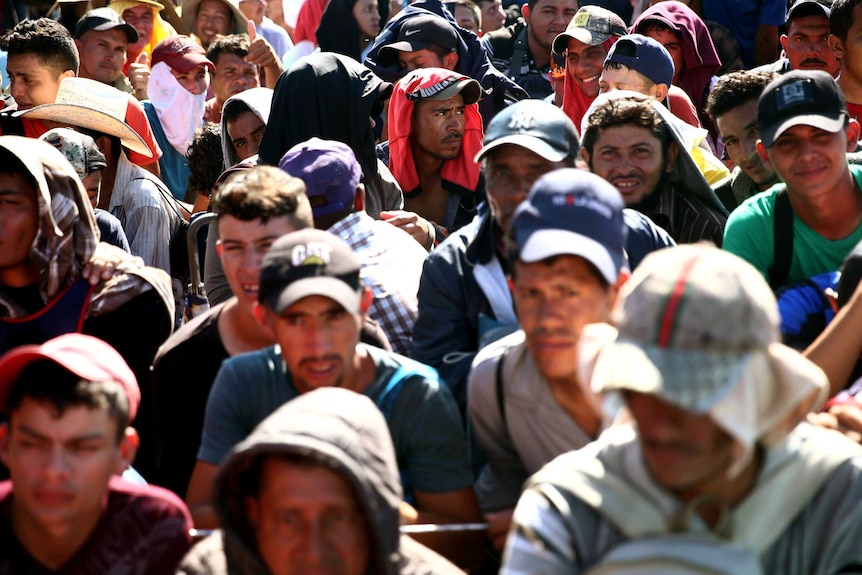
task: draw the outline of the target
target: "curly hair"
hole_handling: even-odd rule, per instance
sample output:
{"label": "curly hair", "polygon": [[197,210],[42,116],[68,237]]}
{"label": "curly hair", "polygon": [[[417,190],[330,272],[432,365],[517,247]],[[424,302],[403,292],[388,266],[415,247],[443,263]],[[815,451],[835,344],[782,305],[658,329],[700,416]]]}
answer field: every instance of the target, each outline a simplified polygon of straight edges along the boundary
{"label": "curly hair", "polygon": [[778,76],[775,72],[767,71],[759,72],[747,71],[740,71],[727,74],[720,77],[708,97],[705,106],[705,111],[713,121],[732,110],[746,104],[750,101],[758,99],[767,85]]}
{"label": "curly hair", "polygon": [[609,100],[598,106],[589,117],[587,121],[587,126],[582,139],[582,148],[592,155],[594,145],[600,134],[610,128],[628,125],[633,125],[647,129],[657,138],[661,141],[663,154],[666,154],[671,138],[667,126],[658,112],[648,100],[640,98],[624,97]]}
{"label": "curly hair", "polygon": [[196,130],[193,140],[188,148],[186,156],[190,170],[185,201],[194,202],[196,195],[209,195],[214,188],[217,180],[223,169],[223,161],[221,143],[221,129],[219,124],[207,123]]}
{"label": "curly hair", "polygon": [[0,48],[8,53],[9,57],[26,54],[31,54],[37,57],[40,62],[51,71],[56,80],[63,72],[71,70],[77,75],[79,67],[79,53],[72,37],[68,30],[56,21],[44,18],[23,20],[0,38]]}

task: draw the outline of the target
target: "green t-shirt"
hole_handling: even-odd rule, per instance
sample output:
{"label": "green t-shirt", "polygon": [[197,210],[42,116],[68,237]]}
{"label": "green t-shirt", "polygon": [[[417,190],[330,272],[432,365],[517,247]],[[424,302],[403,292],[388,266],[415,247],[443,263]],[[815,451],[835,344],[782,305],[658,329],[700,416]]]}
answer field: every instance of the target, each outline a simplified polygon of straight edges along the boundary
{"label": "green t-shirt", "polygon": [[[723,249],[741,257],[758,269],[768,281],[768,274],[774,260],[774,240],[773,219],[776,196],[786,186],[782,183],[748,199],[731,213],[725,228]],[[848,236],[839,240],[828,240],[812,229],[794,214],[793,219],[793,252],[790,269],[784,285],[791,284],[821,273],[840,270],[846,256],[862,239],[862,223]],[[862,166],[850,165],[850,172],[862,189]]]}

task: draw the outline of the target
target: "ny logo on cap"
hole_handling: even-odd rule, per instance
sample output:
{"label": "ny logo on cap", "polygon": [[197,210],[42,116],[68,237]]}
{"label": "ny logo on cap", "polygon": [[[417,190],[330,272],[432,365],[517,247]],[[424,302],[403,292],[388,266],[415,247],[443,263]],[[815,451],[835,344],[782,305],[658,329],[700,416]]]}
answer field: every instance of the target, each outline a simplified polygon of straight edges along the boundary
{"label": "ny logo on cap", "polygon": [[517,111],[512,116],[507,127],[512,130],[527,130],[531,129],[534,118],[532,114],[524,111]]}
{"label": "ny logo on cap", "polygon": [[776,104],[779,111],[801,104],[809,104],[814,102],[812,87],[810,81],[805,80],[791,83],[778,88],[776,94]]}
{"label": "ny logo on cap", "polygon": [[306,244],[301,244],[293,247],[291,254],[291,266],[296,267],[311,265],[324,266],[329,264],[332,248],[329,244],[320,242],[309,242]]}

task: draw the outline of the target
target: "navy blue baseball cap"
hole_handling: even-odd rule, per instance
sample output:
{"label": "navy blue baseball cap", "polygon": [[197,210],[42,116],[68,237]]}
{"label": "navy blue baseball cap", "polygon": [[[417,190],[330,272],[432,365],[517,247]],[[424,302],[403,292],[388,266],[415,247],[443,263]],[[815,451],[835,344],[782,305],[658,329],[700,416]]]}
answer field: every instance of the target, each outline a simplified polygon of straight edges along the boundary
{"label": "navy blue baseball cap", "polygon": [[518,259],[525,263],[532,263],[560,255],[577,255],[592,263],[609,283],[615,284],[622,268],[627,266],[627,258],[624,251],[627,237],[627,229],[623,217],[624,201],[615,187],[602,178],[588,171],[572,168],[564,168],[546,174],[535,183],[528,197],[517,209],[511,223],[511,237],[515,244]]}
{"label": "navy blue baseball cap", "polygon": [[622,37],[612,46],[604,62],[612,62],[625,65],[645,76],[657,84],[664,84],[669,87],[672,83],[675,70],[672,57],[662,44],[651,38],[640,34],[631,34]]}

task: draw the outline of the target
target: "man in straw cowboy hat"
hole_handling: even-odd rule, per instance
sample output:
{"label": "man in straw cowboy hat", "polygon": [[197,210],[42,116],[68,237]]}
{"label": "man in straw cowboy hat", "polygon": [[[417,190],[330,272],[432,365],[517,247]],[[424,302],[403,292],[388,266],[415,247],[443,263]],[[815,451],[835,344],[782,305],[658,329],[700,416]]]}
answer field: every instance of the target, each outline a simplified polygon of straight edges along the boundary
{"label": "man in straw cowboy hat", "polygon": [[65,78],[61,83],[54,103],[41,105],[20,113],[23,118],[44,120],[59,126],[69,126],[81,129],[95,140],[106,159],[107,166],[104,171],[99,206],[115,215],[123,226],[133,254],[141,257],[147,265],[158,267],[170,273],[169,243],[172,236],[180,225],[181,213],[163,183],[151,174],[128,160],[125,149],[145,154],[149,151],[140,136],[124,121],[128,99],[125,94],[105,84],[85,78]]}
{"label": "man in straw cowboy hat", "polygon": [[[829,386],[823,370],[780,342],[778,310],[771,290],[758,271],[738,257],[702,243],[662,250],[647,257],[623,288],[612,315],[616,329],[602,323],[586,327],[582,337],[600,350],[578,366],[599,393],[619,392],[635,424],[614,426],[587,448],[561,456],[530,479],[517,507],[504,561],[503,573],[627,573],[622,556],[636,557],[640,569],[647,559],[655,572],[716,573],[825,574],[857,572],[862,564],[862,549],[856,544],[862,524],[861,447],[837,433],[801,423],[808,411],[821,405]],[[682,565],[701,565],[701,569],[679,570]],[[604,570],[590,570],[599,563]],[[709,560],[718,551],[718,561]]]}

